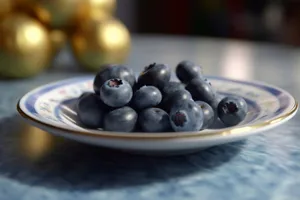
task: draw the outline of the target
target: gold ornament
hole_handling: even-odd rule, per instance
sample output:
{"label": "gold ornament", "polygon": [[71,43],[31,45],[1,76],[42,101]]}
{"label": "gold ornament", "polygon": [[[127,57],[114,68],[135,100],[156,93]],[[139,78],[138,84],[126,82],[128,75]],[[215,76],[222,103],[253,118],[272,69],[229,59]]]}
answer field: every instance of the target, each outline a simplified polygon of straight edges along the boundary
{"label": "gold ornament", "polygon": [[116,6],[116,0],[84,0],[84,6],[85,6],[83,15],[84,19],[88,19],[97,20],[105,19],[109,17],[115,12]]}
{"label": "gold ornament", "polygon": [[48,155],[55,149],[57,141],[56,142],[57,139],[53,136],[46,132],[38,128],[25,124],[22,123],[17,133],[18,137],[19,138],[16,142],[19,148],[20,153],[25,157],[31,161],[37,161],[44,158]]}
{"label": "gold ornament", "polygon": [[11,0],[13,3],[15,8],[19,11],[30,11],[31,9],[31,7],[33,3],[36,0]]}
{"label": "gold ornament", "polygon": [[93,20],[86,23],[81,28],[78,32],[73,35],[71,41],[73,49],[74,54],[82,66],[91,71],[97,71],[102,64],[109,63],[120,63],[124,62],[127,57],[129,53],[130,47],[130,35],[126,27],[119,21],[115,19],[108,19],[110,20],[97,21]]}
{"label": "gold ornament", "polygon": [[27,5],[32,3],[34,0],[9,0],[15,3],[14,4],[18,7],[26,6],[27,8]]}
{"label": "gold ornament", "polygon": [[61,30],[54,30],[50,31],[50,36],[51,46],[52,44],[53,55],[54,55],[66,44],[67,40],[67,36],[65,32]]}
{"label": "gold ornament", "polygon": [[2,17],[10,12],[13,8],[13,2],[10,0],[0,0],[0,17]]}
{"label": "gold ornament", "polygon": [[33,9],[39,20],[48,25],[52,28],[62,28],[68,26],[72,26],[78,18],[82,18],[80,17],[83,13],[84,5],[85,0],[32,0],[34,1],[33,5]]}
{"label": "gold ornament", "polygon": [[46,68],[50,60],[51,52],[51,46],[48,31],[37,21],[23,14],[15,14],[5,17],[0,23],[0,72],[2,76],[13,78],[18,78],[31,76],[35,75],[40,72],[45,68]]}

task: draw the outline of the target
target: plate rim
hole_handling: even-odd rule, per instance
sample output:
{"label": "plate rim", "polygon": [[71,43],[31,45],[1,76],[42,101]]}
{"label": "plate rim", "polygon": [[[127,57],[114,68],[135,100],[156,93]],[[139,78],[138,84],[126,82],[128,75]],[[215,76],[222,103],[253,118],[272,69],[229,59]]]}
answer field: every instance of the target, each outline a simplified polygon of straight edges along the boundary
{"label": "plate rim", "polygon": [[286,93],[290,96],[294,103],[294,104],[291,110],[276,117],[270,120],[267,120],[257,124],[239,126],[226,128],[219,131],[217,129],[213,131],[208,132],[204,131],[182,132],[152,133],[136,132],[132,133],[112,132],[108,131],[92,130],[74,130],[66,128],[56,126],[52,124],[40,121],[28,115],[21,107],[20,103],[28,94],[50,85],[69,81],[75,79],[82,79],[87,78],[93,76],[80,76],[80,77],[61,80],[56,81],[46,84],[40,86],[28,92],[20,98],[18,102],[16,107],[19,114],[24,118],[28,120],[32,121],[41,126],[72,134],[91,137],[103,138],[118,139],[141,140],[156,140],[167,139],[190,138],[204,138],[216,136],[228,136],[237,135],[262,128],[272,124],[272,125],[279,124],[290,117],[291,117],[297,112],[299,105],[295,97],[285,90],[276,86],[259,81],[241,80],[218,76],[208,76],[208,77],[241,82],[248,83],[255,83],[277,89]]}

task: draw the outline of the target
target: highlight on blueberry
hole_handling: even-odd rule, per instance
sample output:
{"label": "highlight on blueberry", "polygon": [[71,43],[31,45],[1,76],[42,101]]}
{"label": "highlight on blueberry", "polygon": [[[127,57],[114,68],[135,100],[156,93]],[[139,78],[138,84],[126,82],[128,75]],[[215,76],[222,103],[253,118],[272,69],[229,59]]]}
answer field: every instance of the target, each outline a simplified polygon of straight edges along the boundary
{"label": "highlight on blueberry", "polygon": [[202,68],[199,66],[190,61],[184,60],[179,63],[176,68],[176,73],[177,77],[180,81],[184,83],[188,83],[190,81],[195,78],[202,78],[203,76]]}
{"label": "highlight on blueberry", "polygon": [[198,101],[194,102],[199,105],[203,112],[203,124],[202,129],[206,129],[210,127],[213,124],[215,120],[215,116],[213,108],[208,104],[206,102],[200,101]]}
{"label": "highlight on blueberry", "polygon": [[242,98],[237,96],[228,96],[221,100],[221,101],[218,106],[218,115],[220,119],[225,125],[229,126],[233,126],[238,124],[244,120],[246,116],[248,109],[246,101]]}
{"label": "highlight on blueberry", "polygon": [[137,84],[139,88],[145,85],[149,86],[150,85],[154,86],[160,89],[162,89],[163,88],[165,84],[169,82],[171,77],[171,71],[169,67],[167,65],[163,64],[152,63],[144,69],[141,73],[138,78]]}
{"label": "highlight on blueberry", "polygon": [[131,104],[135,109],[140,110],[156,106],[160,103],[162,99],[162,95],[159,89],[153,86],[144,86],[142,87],[134,93]]}
{"label": "highlight on blueberry", "polygon": [[216,92],[208,82],[202,79],[196,78],[192,80],[191,80],[186,87],[186,89],[190,92],[192,96],[195,101],[202,101],[206,102],[210,104],[215,100],[216,96]]}
{"label": "highlight on blueberry", "polygon": [[104,130],[108,131],[125,132],[130,132],[134,130],[135,128],[138,116],[137,113],[131,108],[126,106],[124,107],[113,110],[107,114],[105,115],[104,120],[104,127],[103,125]]}
{"label": "highlight on blueberry", "polygon": [[133,93],[132,89],[130,85],[127,81],[121,79],[115,78],[114,79],[110,79],[105,82],[102,86],[100,90],[100,97],[103,102],[109,106],[114,107],[120,107],[124,106],[128,103],[129,103],[132,97]]}

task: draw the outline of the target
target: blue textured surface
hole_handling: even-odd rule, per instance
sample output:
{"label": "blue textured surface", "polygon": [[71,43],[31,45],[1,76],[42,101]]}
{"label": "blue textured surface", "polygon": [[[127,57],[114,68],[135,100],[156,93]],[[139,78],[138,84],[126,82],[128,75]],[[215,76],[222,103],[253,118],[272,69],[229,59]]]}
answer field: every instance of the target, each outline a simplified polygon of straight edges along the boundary
{"label": "blue textured surface", "polygon": [[[268,134],[251,137],[246,141],[216,147],[186,156],[166,157],[149,157],[133,155],[106,150],[69,141],[58,138],[53,138],[56,144],[50,152],[37,159],[31,160],[29,156],[23,155],[19,146],[23,137],[21,134],[31,134],[29,133],[16,132],[4,133],[1,129],[0,144],[1,148],[0,185],[1,200],[34,199],[45,199],[49,200],[64,199],[123,199],[136,200],[143,199],[147,200],[176,199],[184,200],[197,199],[234,199],[235,195],[239,199],[285,199],[283,195],[288,195],[289,199],[298,199],[300,194],[298,189],[300,164],[294,161],[300,159],[298,127],[291,121],[285,126],[289,126],[289,130],[284,132],[287,136],[283,138],[280,132],[276,134]],[[1,125],[5,124],[6,129],[14,130],[18,120],[15,116],[1,120]]]}
{"label": "blue textured surface", "polygon": [[[0,200],[148,200],[200,200],[205,199],[212,200],[229,200],[233,199],[244,200],[300,200],[300,150],[299,113],[295,118],[276,129],[249,138],[248,140],[216,147],[186,156],[166,157],[147,157],[127,154],[98,148],[55,137],[26,125],[20,121],[15,109],[18,98],[35,87],[49,82],[79,75],[79,73],[65,73],[61,70],[53,69],[52,72],[28,80],[0,81],[1,96],[0,101]],[[233,43],[226,43],[203,40],[157,39],[134,39],[133,56],[129,62],[134,66],[142,66],[155,60],[173,64],[177,63],[177,56],[197,61],[202,59],[204,64],[213,66],[208,73],[218,73],[221,67],[216,64],[216,57],[221,56],[225,46]],[[290,74],[297,74],[299,66],[295,64],[297,59],[300,55],[298,51],[271,47],[240,44],[239,48],[248,48],[253,51],[253,78],[260,79],[281,86],[293,93],[299,98],[299,78]],[[148,54],[156,49],[159,43],[164,50],[153,54]],[[214,51],[211,58],[205,53],[208,49]],[[162,57],[160,52],[167,52],[172,51]],[[290,68],[282,68],[283,64]],[[138,52],[147,52],[142,55]],[[136,61],[136,56],[141,61]]]}

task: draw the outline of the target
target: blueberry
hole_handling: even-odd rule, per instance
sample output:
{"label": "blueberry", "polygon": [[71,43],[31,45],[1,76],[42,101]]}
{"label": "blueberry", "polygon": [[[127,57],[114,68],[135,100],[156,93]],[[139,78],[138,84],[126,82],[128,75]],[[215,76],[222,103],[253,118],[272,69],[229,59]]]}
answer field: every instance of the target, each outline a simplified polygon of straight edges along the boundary
{"label": "blueberry", "polygon": [[156,106],[160,103],[162,99],[162,95],[160,91],[160,90],[153,86],[144,86],[135,92],[131,102],[133,107],[138,110],[140,110]]}
{"label": "blueberry", "polygon": [[95,77],[93,87],[94,85],[94,90],[96,94],[99,94],[100,93],[100,89],[104,83],[106,81],[110,79],[117,78],[127,81],[133,88],[136,82],[135,76],[132,70],[122,65],[120,65],[108,64],[101,67],[102,69],[103,70],[99,71]]}
{"label": "blueberry", "polygon": [[144,110],[139,114],[138,121],[140,126],[143,131],[148,132],[164,132],[169,131],[171,130],[171,126],[169,118],[169,116],[164,110],[157,108],[149,108]]}
{"label": "blueberry", "polygon": [[243,121],[246,116],[248,110],[246,101],[242,98],[237,96],[228,96],[221,100],[221,101],[218,106],[218,115],[220,119],[225,125],[229,126],[233,126],[238,124],[242,121]]}
{"label": "blueberry", "polygon": [[166,83],[162,89],[161,91],[164,96],[167,95],[169,95],[174,92],[180,90],[185,90],[185,86],[181,83],[179,82],[175,82],[171,81],[167,83]]}
{"label": "blueberry", "polygon": [[160,89],[162,89],[164,85],[170,81],[171,76],[171,72],[170,68],[166,65],[153,63],[146,67],[145,68],[138,78],[137,84],[139,88],[145,85],[151,85],[156,87]]}
{"label": "blueberry", "polygon": [[[219,123],[223,124],[218,117],[218,106],[222,99],[223,99],[222,95],[221,95],[217,93],[216,94],[216,98],[209,104],[213,110],[214,112],[214,121],[213,125],[210,126],[213,127],[216,125],[214,124],[221,124]],[[224,128],[224,125],[223,126]]]}
{"label": "blueberry", "polygon": [[78,98],[79,99],[83,98],[84,97],[95,93],[91,92],[85,92],[81,94]]}
{"label": "blueberry", "polygon": [[178,132],[183,131],[199,131],[202,127],[204,118],[203,117],[203,113],[202,109],[193,101],[191,100],[187,100],[173,105],[170,112],[170,119],[171,125],[174,131]]}
{"label": "blueberry", "polygon": [[84,125],[90,128],[98,128],[102,127],[103,119],[106,111],[106,107],[100,99],[98,95],[91,93],[83,93],[85,94],[81,95],[77,102],[76,106],[77,114],[79,121]]}
{"label": "blueberry", "polygon": [[120,107],[125,105],[130,102],[131,99],[133,94],[132,89],[130,85],[127,81],[119,79],[108,79],[103,85],[100,90],[100,97],[105,104],[112,107]]}
{"label": "blueberry", "polygon": [[165,95],[161,104],[160,107],[166,111],[169,112],[172,106],[178,102],[184,101],[187,100],[192,100],[192,97],[190,93],[186,90],[178,90],[168,95]]}
{"label": "blueberry", "polygon": [[186,89],[190,92],[192,96],[195,101],[199,101],[197,100],[203,101],[209,104],[210,104],[214,101],[216,97],[216,93],[212,86],[202,79],[198,78],[194,78],[186,87]]}
{"label": "blueberry", "polygon": [[220,96],[217,92],[216,95],[216,96],[212,102],[210,102],[210,106],[211,106],[215,113],[215,117],[217,117],[217,109],[219,104],[222,99],[221,94]]}
{"label": "blueberry", "polygon": [[206,102],[200,101],[196,101],[195,103],[199,105],[203,112],[203,118],[204,116],[202,129],[204,129],[208,128],[213,124],[215,120],[215,116],[213,108],[208,104]]}
{"label": "blueberry", "polygon": [[131,108],[126,106],[125,107],[119,108],[112,111],[105,115],[104,120],[104,130],[109,131],[126,132],[130,132],[134,130],[135,128],[138,117],[137,113]]}
{"label": "blueberry", "polygon": [[[104,112],[108,112],[115,108],[113,108],[107,105],[101,100],[100,96],[96,94],[100,102],[99,102],[101,107]],[[85,92],[81,94],[78,98],[78,100],[85,97],[85,96],[92,95],[92,94],[95,95],[95,93],[93,92]]]}
{"label": "blueberry", "polygon": [[202,73],[202,69],[201,67],[194,64],[193,62],[189,61],[183,61],[179,63],[176,68],[176,74],[178,78],[181,82],[186,83],[190,82],[192,79],[197,78],[201,78],[203,77]]}
{"label": "blueberry", "polygon": [[206,78],[204,78],[205,83],[206,82],[211,86],[212,86],[211,82]]}

